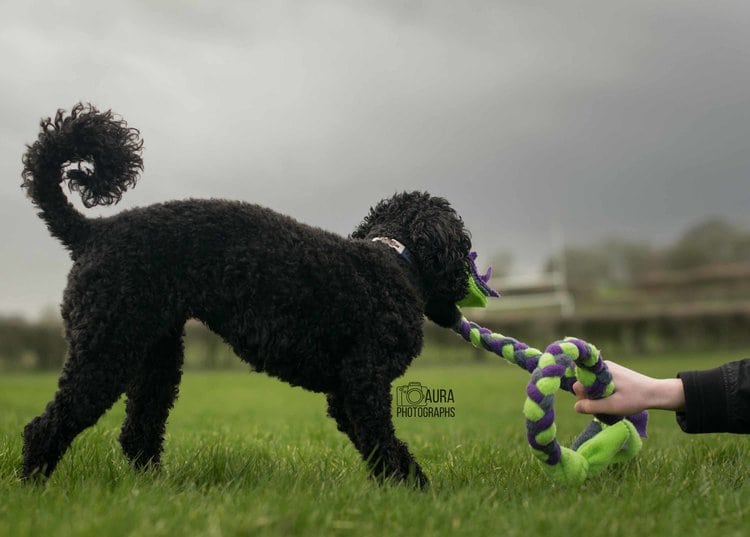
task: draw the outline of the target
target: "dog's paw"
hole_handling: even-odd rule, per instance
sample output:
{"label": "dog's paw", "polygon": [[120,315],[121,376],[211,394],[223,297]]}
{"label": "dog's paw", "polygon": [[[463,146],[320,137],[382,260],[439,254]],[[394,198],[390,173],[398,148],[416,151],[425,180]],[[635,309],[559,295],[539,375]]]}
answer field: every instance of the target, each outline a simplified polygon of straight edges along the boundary
{"label": "dog's paw", "polygon": [[426,490],[429,488],[430,484],[429,480],[418,466],[412,466],[411,470],[406,478],[406,483],[412,486],[421,490]]}

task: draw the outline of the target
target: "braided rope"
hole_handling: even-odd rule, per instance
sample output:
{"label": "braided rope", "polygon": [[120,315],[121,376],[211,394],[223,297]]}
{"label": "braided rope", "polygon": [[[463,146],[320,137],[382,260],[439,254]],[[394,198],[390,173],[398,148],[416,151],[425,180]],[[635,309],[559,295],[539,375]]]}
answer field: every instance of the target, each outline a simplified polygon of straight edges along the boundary
{"label": "braided rope", "polygon": [[578,483],[613,462],[620,462],[636,456],[642,444],[640,437],[646,435],[647,416],[645,412],[625,418],[614,416],[597,416],[575,440],[572,449],[561,446],[557,440],[554,407],[555,395],[560,388],[572,393],[575,380],[580,381],[588,398],[597,399],[609,396],[615,391],[615,385],[598,348],[578,338],[569,338],[550,344],[543,353],[513,338],[498,334],[462,318],[453,329],[476,347],[490,351],[531,373],[523,409],[526,420],[527,440],[535,457],[541,461],[547,472],[560,481]]}

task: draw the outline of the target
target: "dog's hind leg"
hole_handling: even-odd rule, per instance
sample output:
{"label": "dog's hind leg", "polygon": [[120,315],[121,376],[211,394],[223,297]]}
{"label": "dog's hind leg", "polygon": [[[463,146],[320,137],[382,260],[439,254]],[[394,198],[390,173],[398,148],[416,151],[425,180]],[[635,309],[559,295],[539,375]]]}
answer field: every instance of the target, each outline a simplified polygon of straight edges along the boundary
{"label": "dog's hind leg", "polygon": [[[367,366],[358,368],[355,361],[347,361],[340,389],[333,398],[329,398],[329,411],[336,420],[340,430],[347,433],[368,465],[372,475],[377,479],[391,478],[401,481],[410,481],[423,488],[429,485],[428,480],[404,443],[396,437],[391,415],[391,397],[390,388],[391,376],[373,369],[372,365],[380,362],[371,357],[363,363]],[[331,409],[332,399],[335,405]]]}
{"label": "dog's hind leg", "polygon": [[167,418],[177,396],[182,373],[183,357],[183,332],[181,327],[163,338],[150,348],[147,355],[126,388],[126,418],[123,424],[119,440],[124,453],[135,467],[140,468],[152,465],[159,465]]}
{"label": "dog's hind leg", "polygon": [[78,434],[95,423],[117,400],[124,390],[126,382],[127,366],[126,353],[113,355],[114,350],[110,348],[100,353],[81,352],[75,345],[71,345],[68,358],[63,369],[54,399],[48,404],[44,412],[26,425],[23,434],[24,440],[22,478],[26,479],[39,475],[48,476],[52,473],[60,459]]}

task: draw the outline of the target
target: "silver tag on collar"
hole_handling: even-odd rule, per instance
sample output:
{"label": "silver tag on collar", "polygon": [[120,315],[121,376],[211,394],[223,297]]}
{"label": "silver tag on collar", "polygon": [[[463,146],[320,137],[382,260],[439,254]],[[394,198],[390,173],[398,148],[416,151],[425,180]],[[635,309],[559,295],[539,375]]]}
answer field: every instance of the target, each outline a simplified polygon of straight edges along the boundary
{"label": "silver tag on collar", "polygon": [[381,242],[387,245],[397,251],[401,256],[406,249],[404,245],[398,241],[398,240],[386,237],[376,237],[372,239],[372,242]]}

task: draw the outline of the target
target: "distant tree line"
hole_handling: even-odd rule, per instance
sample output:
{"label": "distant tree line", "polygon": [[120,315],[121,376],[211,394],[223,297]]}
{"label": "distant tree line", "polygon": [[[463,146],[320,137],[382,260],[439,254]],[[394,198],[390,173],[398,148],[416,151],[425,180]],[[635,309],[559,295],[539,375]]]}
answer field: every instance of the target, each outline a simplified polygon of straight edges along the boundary
{"label": "distant tree line", "polygon": [[601,284],[631,284],[648,274],[661,271],[683,271],[707,265],[750,262],[750,232],[721,218],[714,218],[702,222],[688,229],[674,244],[664,247],[657,247],[647,242],[626,240],[619,238],[609,238],[588,246],[568,247],[547,261],[544,268],[548,272],[564,269],[568,283],[572,287],[589,287]]}
{"label": "distant tree line", "polygon": [[66,351],[66,345],[62,335],[62,328],[59,322],[46,320],[42,322],[32,323],[20,318],[0,318],[0,367],[8,368],[51,369],[59,368]]}
{"label": "distant tree line", "polygon": [[[21,318],[13,317],[0,318],[0,369],[58,370],[62,366],[67,350],[67,345],[64,339],[61,320],[47,313],[44,320],[40,322],[30,322]],[[185,326],[185,358],[186,368],[223,369],[242,366],[229,347],[215,334],[198,322],[190,321]]]}
{"label": "distant tree line", "polygon": [[[674,244],[664,247],[656,247],[648,243],[612,238],[604,240],[590,246],[570,247],[547,261],[545,269],[549,271],[559,270],[564,262],[569,287],[574,288],[591,288],[598,285],[630,285],[646,275],[661,271],[685,271],[706,265],[740,263],[750,263],[750,232],[721,219],[711,219],[691,227]],[[0,369],[19,369],[56,370],[61,367],[66,351],[61,322],[57,314],[48,313],[37,323],[14,317],[0,318]],[[191,321],[186,326],[186,368],[233,368],[244,367],[221,338],[197,322]],[[455,356],[467,348],[450,331],[440,330],[427,323],[426,338],[433,353]],[[495,258],[497,275],[507,274],[513,261],[509,255],[500,255]],[[614,320],[597,326],[597,330],[609,330],[619,333],[623,327]],[[534,336],[536,329],[518,326],[519,333]],[[745,315],[735,332],[747,334]],[[535,334],[544,340],[550,335]],[[563,327],[549,326],[554,332]],[[676,329],[669,328],[668,332],[677,333]],[[666,320],[664,326],[671,327]]]}

